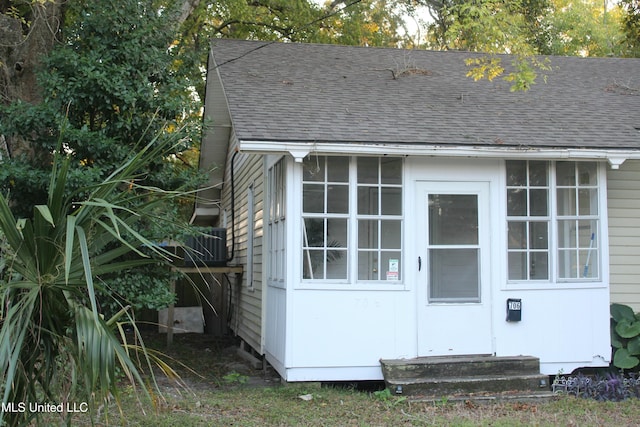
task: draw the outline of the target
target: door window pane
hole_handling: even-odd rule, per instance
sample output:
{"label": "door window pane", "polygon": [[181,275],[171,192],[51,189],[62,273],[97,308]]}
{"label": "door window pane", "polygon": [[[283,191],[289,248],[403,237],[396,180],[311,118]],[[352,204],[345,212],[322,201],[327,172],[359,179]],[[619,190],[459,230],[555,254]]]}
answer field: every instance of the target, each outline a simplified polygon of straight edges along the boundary
{"label": "door window pane", "polygon": [[429,227],[429,244],[436,245],[478,244],[478,210],[477,195],[463,195],[429,194],[428,199]]}
{"label": "door window pane", "polygon": [[452,301],[463,302],[480,302],[479,263],[479,249],[475,248],[445,249],[437,249],[433,248],[430,252],[429,265],[430,276],[429,285],[429,302],[448,302]]}

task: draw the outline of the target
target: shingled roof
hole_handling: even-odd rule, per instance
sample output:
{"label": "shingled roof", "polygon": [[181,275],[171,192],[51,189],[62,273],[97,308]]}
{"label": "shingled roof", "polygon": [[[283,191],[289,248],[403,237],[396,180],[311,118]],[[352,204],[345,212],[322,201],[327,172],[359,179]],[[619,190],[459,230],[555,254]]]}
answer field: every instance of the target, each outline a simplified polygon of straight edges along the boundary
{"label": "shingled roof", "polygon": [[[501,79],[475,82],[466,76],[465,59],[474,55],[468,52],[412,50],[331,45],[263,42],[232,40],[213,40],[209,77],[218,72],[235,135],[240,140],[298,143],[333,143],[414,144],[448,146],[476,146],[576,148],[638,150],[640,145],[640,59],[550,57],[552,71],[547,73],[546,84],[541,76],[529,92],[510,92],[510,83]],[[504,56],[501,61],[508,66],[511,58]]]}

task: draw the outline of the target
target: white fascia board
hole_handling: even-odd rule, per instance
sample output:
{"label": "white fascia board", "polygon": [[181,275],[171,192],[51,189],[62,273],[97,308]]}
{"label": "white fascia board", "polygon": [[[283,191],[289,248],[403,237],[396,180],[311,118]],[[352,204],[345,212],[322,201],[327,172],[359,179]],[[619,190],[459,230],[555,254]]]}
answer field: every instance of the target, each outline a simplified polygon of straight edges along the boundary
{"label": "white fascia board", "polygon": [[242,140],[239,145],[240,151],[256,153],[287,153],[293,156],[296,162],[301,162],[308,154],[313,153],[332,155],[381,155],[447,157],[544,159],[551,160],[560,159],[598,159],[607,160],[613,169],[618,169],[620,165],[629,159],[640,159],[640,150],[592,149],[562,148],[506,147],[470,146],[447,146],[408,144],[396,144],[392,145],[382,144],[326,143],[261,141]]}

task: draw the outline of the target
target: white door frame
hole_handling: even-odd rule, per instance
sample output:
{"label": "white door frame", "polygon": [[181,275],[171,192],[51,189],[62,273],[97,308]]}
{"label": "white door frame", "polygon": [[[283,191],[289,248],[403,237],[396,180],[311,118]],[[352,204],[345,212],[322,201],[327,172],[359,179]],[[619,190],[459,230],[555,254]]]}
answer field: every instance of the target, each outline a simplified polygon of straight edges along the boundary
{"label": "white door frame", "polygon": [[[491,280],[492,276],[491,223],[490,182],[480,177],[476,180],[467,175],[463,181],[414,180],[414,225],[414,254],[421,260],[418,264],[422,267],[414,273],[416,290],[417,310],[417,346],[418,356],[477,354],[489,354],[494,352],[493,344]],[[480,290],[479,301],[429,301],[429,272],[428,211],[428,203],[427,198],[429,194],[464,195],[477,195],[478,211],[478,242],[477,249],[480,255],[479,270]]]}

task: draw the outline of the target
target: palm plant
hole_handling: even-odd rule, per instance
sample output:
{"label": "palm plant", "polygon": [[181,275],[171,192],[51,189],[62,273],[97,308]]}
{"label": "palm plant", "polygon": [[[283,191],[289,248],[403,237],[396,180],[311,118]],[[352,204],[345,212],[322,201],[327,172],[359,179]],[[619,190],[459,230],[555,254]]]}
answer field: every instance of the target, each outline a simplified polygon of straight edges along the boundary
{"label": "palm plant", "polygon": [[[146,349],[127,306],[109,320],[103,317],[96,295],[101,275],[124,270],[150,262],[158,262],[158,256],[168,262],[170,255],[135,230],[140,222],[157,219],[158,206],[172,197],[179,197],[185,194],[138,186],[139,173],[151,162],[162,156],[168,145],[155,139],[98,185],[84,192],[89,196],[79,202],[64,194],[71,159],[60,150],[54,155],[47,205],[36,205],[31,219],[16,219],[6,198],[0,195],[0,231],[4,234],[0,259],[0,361],[3,409],[10,403],[47,402],[67,403],[80,398],[93,410],[112,396],[118,397],[118,384],[124,377],[132,384],[138,395],[150,397],[157,388],[152,370],[155,361],[169,375],[176,374]],[[39,414],[28,411],[0,412],[0,424],[20,425],[31,423]],[[139,251],[142,246],[149,248],[157,255],[155,260]],[[134,338],[124,333],[124,323],[133,324]],[[136,260],[123,256],[132,252],[140,254]],[[63,414],[69,424],[73,414]]]}

